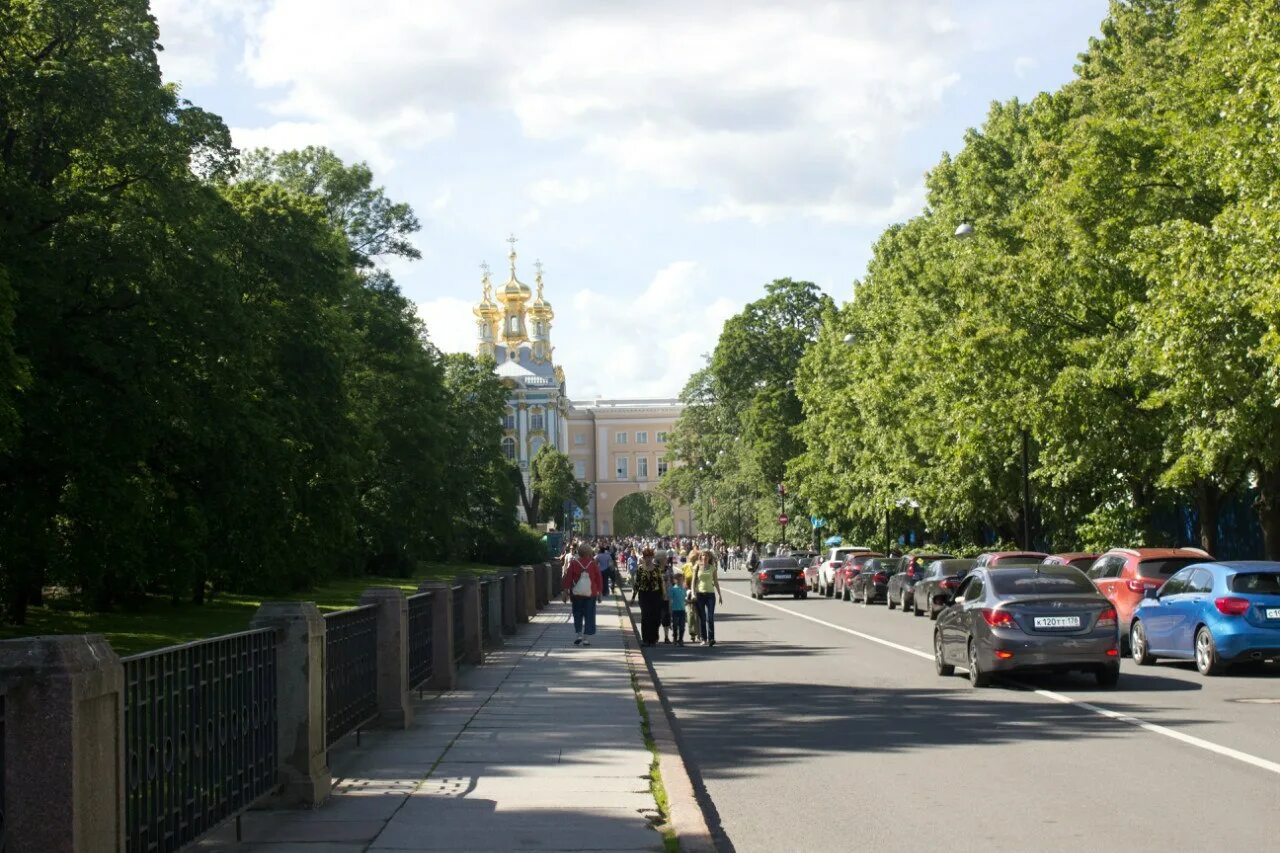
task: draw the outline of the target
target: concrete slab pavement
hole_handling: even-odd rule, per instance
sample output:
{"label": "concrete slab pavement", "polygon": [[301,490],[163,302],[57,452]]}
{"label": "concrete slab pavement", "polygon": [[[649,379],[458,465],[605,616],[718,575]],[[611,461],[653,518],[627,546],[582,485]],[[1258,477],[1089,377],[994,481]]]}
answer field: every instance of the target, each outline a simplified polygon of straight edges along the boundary
{"label": "concrete slab pavement", "polygon": [[235,826],[227,826],[195,846],[209,853],[355,853],[383,851],[498,850],[664,850],[658,809],[648,784],[651,754],[644,743],[623,633],[631,629],[611,599],[599,607],[598,631],[590,646],[574,647],[569,606],[554,602],[486,658],[486,665],[462,670],[456,690],[416,698],[411,729],[364,731],[359,746],[349,737],[330,751],[334,791],[323,805],[311,811],[252,811],[242,818],[242,842],[235,842]]}

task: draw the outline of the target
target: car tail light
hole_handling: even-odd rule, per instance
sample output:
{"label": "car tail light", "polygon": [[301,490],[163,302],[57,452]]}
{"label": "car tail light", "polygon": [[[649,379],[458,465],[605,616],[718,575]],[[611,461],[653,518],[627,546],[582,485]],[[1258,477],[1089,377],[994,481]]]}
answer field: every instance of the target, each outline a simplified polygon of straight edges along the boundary
{"label": "car tail light", "polygon": [[952,579],[945,579],[940,582],[940,587],[944,589],[954,589],[958,587],[959,583]]}
{"label": "car tail light", "polygon": [[873,577],[873,581],[880,584],[887,583],[888,575],[884,572],[877,572]]}
{"label": "car tail light", "polygon": [[1097,622],[1096,627],[1114,627],[1117,623],[1117,612],[1114,607],[1108,607],[1101,612]]}
{"label": "car tail light", "polygon": [[982,612],[983,617],[989,626],[999,628],[1017,628],[1016,622],[1008,611],[996,609],[983,609]]}
{"label": "car tail light", "polygon": [[760,571],[759,574],[759,578],[762,579],[767,579],[768,575],[767,571]]}
{"label": "car tail light", "polygon": [[1140,594],[1145,593],[1146,585],[1144,581],[1139,579],[1137,580],[1132,579],[1125,582],[1129,591]]}
{"label": "car tail light", "polygon": [[996,650],[994,653],[996,657],[1002,660],[1006,660],[1010,659],[1014,656],[1013,652],[1005,650]]}
{"label": "car tail light", "polygon": [[916,573],[914,568],[909,568],[906,573],[907,578],[914,578]]}
{"label": "car tail light", "polygon": [[1239,616],[1245,614],[1248,610],[1250,606],[1250,601],[1244,598],[1232,597],[1222,597],[1215,599],[1214,603],[1219,612],[1225,615]]}
{"label": "car tail light", "polygon": [[1119,650],[1114,648],[1107,650],[1106,654],[1111,657],[1119,657]]}

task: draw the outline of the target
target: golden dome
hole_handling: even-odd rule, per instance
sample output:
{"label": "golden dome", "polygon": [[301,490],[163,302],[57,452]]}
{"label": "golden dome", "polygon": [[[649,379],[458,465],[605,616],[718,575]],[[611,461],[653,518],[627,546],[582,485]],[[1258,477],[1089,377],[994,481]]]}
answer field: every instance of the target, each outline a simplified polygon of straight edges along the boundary
{"label": "golden dome", "polygon": [[481,302],[473,308],[473,312],[479,319],[493,319],[500,315],[502,309],[493,301],[492,290],[492,284],[487,263],[481,265],[484,274],[482,278],[483,292],[483,297]]}
{"label": "golden dome", "polygon": [[530,299],[532,292],[528,286],[518,280],[516,273],[516,260],[517,256],[514,246],[516,238],[512,235],[507,241],[512,245],[508,256],[510,267],[510,277],[498,295],[498,299],[506,305],[513,303],[522,304]]}
{"label": "golden dome", "polygon": [[539,261],[535,263],[537,294],[536,298],[529,306],[528,312],[530,316],[550,318],[553,314],[551,304],[545,299],[542,269],[542,263]]}

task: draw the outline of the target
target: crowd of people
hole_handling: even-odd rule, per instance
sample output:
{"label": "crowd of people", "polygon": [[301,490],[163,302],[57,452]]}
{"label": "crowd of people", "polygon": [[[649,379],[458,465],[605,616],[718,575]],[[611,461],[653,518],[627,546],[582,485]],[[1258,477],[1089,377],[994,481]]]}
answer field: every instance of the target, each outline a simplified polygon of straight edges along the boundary
{"label": "crowd of people", "polygon": [[641,645],[673,644],[683,647],[687,642],[712,647],[716,645],[715,610],[723,601],[718,574],[722,570],[754,570],[763,556],[787,555],[785,546],[765,545],[731,546],[716,537],[627,537],[568,540],[561,555],[563,599],[573,602],[574,645],[589,645],[596,631],[595,618],[596,604],[604,597],[629,586],[633,603],[639,603]]}

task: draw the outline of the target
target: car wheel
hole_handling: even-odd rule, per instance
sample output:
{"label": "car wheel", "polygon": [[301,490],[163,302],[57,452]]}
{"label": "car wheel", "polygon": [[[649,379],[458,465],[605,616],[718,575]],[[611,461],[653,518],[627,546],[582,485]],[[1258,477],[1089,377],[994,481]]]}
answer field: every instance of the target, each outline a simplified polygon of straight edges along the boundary
{"label": "car wheel", "polygon": [[977,655],[976,644],[970,639],[968,646],[969,678],[971,685],[975,688],[982,688],[990,685],[991,681],[991,675],[981,670]]}
{"label": "car wheel", "polygon": [[802,599],[807,599],[808,592],[802,592],[799,597]]}
{"label": "car wheel", "polygon": [[872,602],[872,592],[868,589],[864,591],[862,601],[863,607],[868,607]]}
{"label": "car wheel", "polygon": [[1132,658],[1138,666],[1149,666],[1155,663],[1156,659],[1150,652],[1145,635],[1145,627],[1142,622],[1134,620],[1130,630],[1130,647]]}
{"label": "car wheel", "polygon": [[1208,676],[1219,675],[1227,668],[1219,657],[1211,632],[1207,627],[1203,626],[1195,633],[1195,660],[1197,668],[1202,675]]}
{"label": "car wheel", "polygon": [[886,596],[886,603],[887,609],[891,611],[896,609],[897,603],[891,596]]}
{"label": "car wheel", "polygon": [[801,597],[801,593],[797,592],[796,592],[794,593],[793,594],[793,598],[797,600]]}
{"label": "car wheel", "polygon": [[955,666],[944,663],[943,643],[940,631],[934,631],[934,649],[935,667],[937,675],[944,677],[948,677],[954,675]]}
{"label": "car wheel", "polygon": [[834,595],[834,589],[833,584],[829,582],[825,588],[825,596],[828,598],[832,598]]}
{"label": "car wheel", "polygon": [[842,597],[843,601],[852,601],[852,591],[847,588],[843,590]]}
{"label": "car wheel", "polygon": [[941,611],[931,604],[928,613],[929,619],[932,621],[936,621]]}
{"label": "car wheel", "polygon": [[1117,686],[1120,678],[1120,669],[1119,665],[1105,665],[1096,670],[1095,675],[1098,686],[1104,688],[1113,688]]}
{"label": "car wheel", "polygon": [[913,599],[912,609],[914,616],[918,617],[922,617],[925,615],[923,610],[917,606]]}

